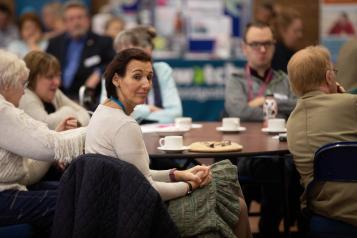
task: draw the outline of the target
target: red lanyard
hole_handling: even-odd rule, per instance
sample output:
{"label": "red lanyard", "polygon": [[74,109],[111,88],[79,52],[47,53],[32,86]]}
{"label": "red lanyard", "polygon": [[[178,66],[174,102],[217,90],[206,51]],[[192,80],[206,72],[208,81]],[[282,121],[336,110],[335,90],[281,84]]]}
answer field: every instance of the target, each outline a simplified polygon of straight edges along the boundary
{"label": "red lanyard", "polygon": [[254,95],[253,90],[253,82],[249,66],[247,65],[246,64],[245,71],[245,75],[247,80],[248,86],[248,102],[259,96],[263,96],[268,85],[272,79],[273,75],[273,72],[271,68],[268,73],[258,91],[257,95]]}

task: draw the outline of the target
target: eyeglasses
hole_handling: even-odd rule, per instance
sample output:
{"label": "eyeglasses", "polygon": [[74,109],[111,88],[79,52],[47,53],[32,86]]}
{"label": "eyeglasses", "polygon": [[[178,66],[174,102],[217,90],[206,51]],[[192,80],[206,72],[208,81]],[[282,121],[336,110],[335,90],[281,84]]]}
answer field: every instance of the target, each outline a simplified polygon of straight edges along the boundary
{"label": "eyeglasses", "polygon": [[275,43],[274,41],[266,41],[264,42],[256,42],[246,43],[246,45],[247,45],[253,49],[254,50],[260,50],[262,46],[263,47],[266,49],[269,49],[273,47]]}
{"label": "eyeglasses", "polygon": [[29,80],[25,80],[27,81],[23,81],[22,84],[24,88],[27,88],[29,83]]}

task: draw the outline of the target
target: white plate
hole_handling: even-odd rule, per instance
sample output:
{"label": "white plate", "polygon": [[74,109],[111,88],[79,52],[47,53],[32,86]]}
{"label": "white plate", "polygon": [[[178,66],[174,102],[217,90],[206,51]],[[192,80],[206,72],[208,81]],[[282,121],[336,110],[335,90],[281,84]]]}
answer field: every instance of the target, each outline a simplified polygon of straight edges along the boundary
{"label": "white plate", "polygon": [[185,129],[174,127],[165,127],[163,128],[158,128],[156,131],[156,132],[159,136],[163,136],[178,135],[182,135],[191,129]]}
{"label": "white plate", "polygon": [[177,153],[185,151],[183,150],[188,150],[189,147],[187,146],[183,146],[183,147],[175,149],[170,149],[163,147],[157,147],[157,149],[163,151],[167,153]]}
{"label": "white plate", "polygon": [[244,127],[240,127],[236,129],[226,129],[222,127],[217,127],[216,130],[222,132],[227,132],[231,133],[244,131],[247,129]]}
{"label": "white plate", "polygon": [[278,130],[276,129],[267,128],[262,128],[261,130],[262,132],[271,133],[283,133],[287,131],[285,127],[283,130],[279,129]]}

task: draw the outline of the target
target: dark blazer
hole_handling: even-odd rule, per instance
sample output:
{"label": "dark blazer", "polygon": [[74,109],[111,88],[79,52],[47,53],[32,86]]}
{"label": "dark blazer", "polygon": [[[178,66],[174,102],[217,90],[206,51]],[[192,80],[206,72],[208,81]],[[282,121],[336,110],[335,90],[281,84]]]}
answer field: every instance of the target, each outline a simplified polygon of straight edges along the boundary
{"label": "dark blazer", "polygon": [[271,67],[275,70],[281,70],[287,73],[287,65],[290,59],[293,55],[296,52],[292,50],[287,48],[282,42],[277,42],[275,46],[275,51],[272,60]]}
{"label": "dark blazer", "polygon": [[[115,54],[112,43],[112,39],[108,37],[98,35],[92,32],[88,32],[86,42],[82,52],[80,63],[76,73],[75,78],[70,88],[66,90],[61,88],[64,93],[72,98],[78,99],[78,92],[80,87],[85,84],[88,77],[92,74],[95,69],[100,68],[104,72],[106,66],[113,58]],[[46,51],[51,54],[55,56],[60,62],[62,70],[63,71],[66,63],[66,59],[67,49],[69,43],[69,39],[68,34],[65,33],[51,39],[50,38],[49,44]],[[100,82],[96,88],[98,96],[100,91]]]}
{"label": "dark blazer", "polygon": [[87,154],[81,156],[72,163],[63,176],[60,183],[59,194],[52,232],[52,238],[113,238],[117,237],[124,238],[135,238],[166,237],[173,238],[180,237],[178,231],[158,193],[150,184],[140,171],[132,165],[124,161],[101,155],[91,154]]}

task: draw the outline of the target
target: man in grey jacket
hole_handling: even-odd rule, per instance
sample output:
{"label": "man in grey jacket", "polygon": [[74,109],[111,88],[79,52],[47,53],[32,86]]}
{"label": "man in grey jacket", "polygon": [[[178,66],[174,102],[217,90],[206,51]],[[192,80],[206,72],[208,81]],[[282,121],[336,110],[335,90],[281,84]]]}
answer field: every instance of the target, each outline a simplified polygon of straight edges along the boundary
{"label": "man in grey jacket", "polygon": [[[247,63],[244,70],[233,75],[226,83],[225,104],[225,110],[229,117],[238,117],[243,121],[264,121],[263,105],[267,96],[273,96],[278,106],[278,116],[286,119],[295,106],[296,100],[290,89],[288,78],[286,74],[282,71],[276,71],[271,68],[271,63],[275,48],[275,40],[271,29],[268,25],[261,23],[249,23],[244,33],[242,49],[247,59]],[[252,200],[257,200],[261,202],[261,218],[259,224],[261,237],[279,237],[279,224],[281,220],[284,201],[282,192],[281,185],[274,183],[269,184],[265,183],[261,184],[261,188],[254,189],[244,186],[243,182],[243,190],[248,204]],[[279,158],[271,156],[265,156],[257,158],[241,158],[238,163],[239,175],[252,177],[259,180],[273,180],[282,181],[282,170]],[[287,159],[285,165],[285,170],[288,171],[293,182],[298,184],[297,172],[293,166],[291,159]],[[294,200],[291,204],[299,207],[298,195],[294,194]]]}
{"label": "man in grey jacket", "polygon": [[278,117],[282,117],[287,118],[295,106],[296,100],[290,90],[288,79],[286,74],[282,71],[276,71],[271,68],[271,63],[275,48],[275,40],[271,29],[268,25],[260,23],[252,23],[247,25],[244,35],[242,48],[247,60],[247,65],[242,72],[232,75],[226,84],[225,103],[225,110],[230,117],[240,117],[242,121],[263,121],[263,105],[265,100],[265,96],[269,95],[273,96],[277,103],[278,107]]}

